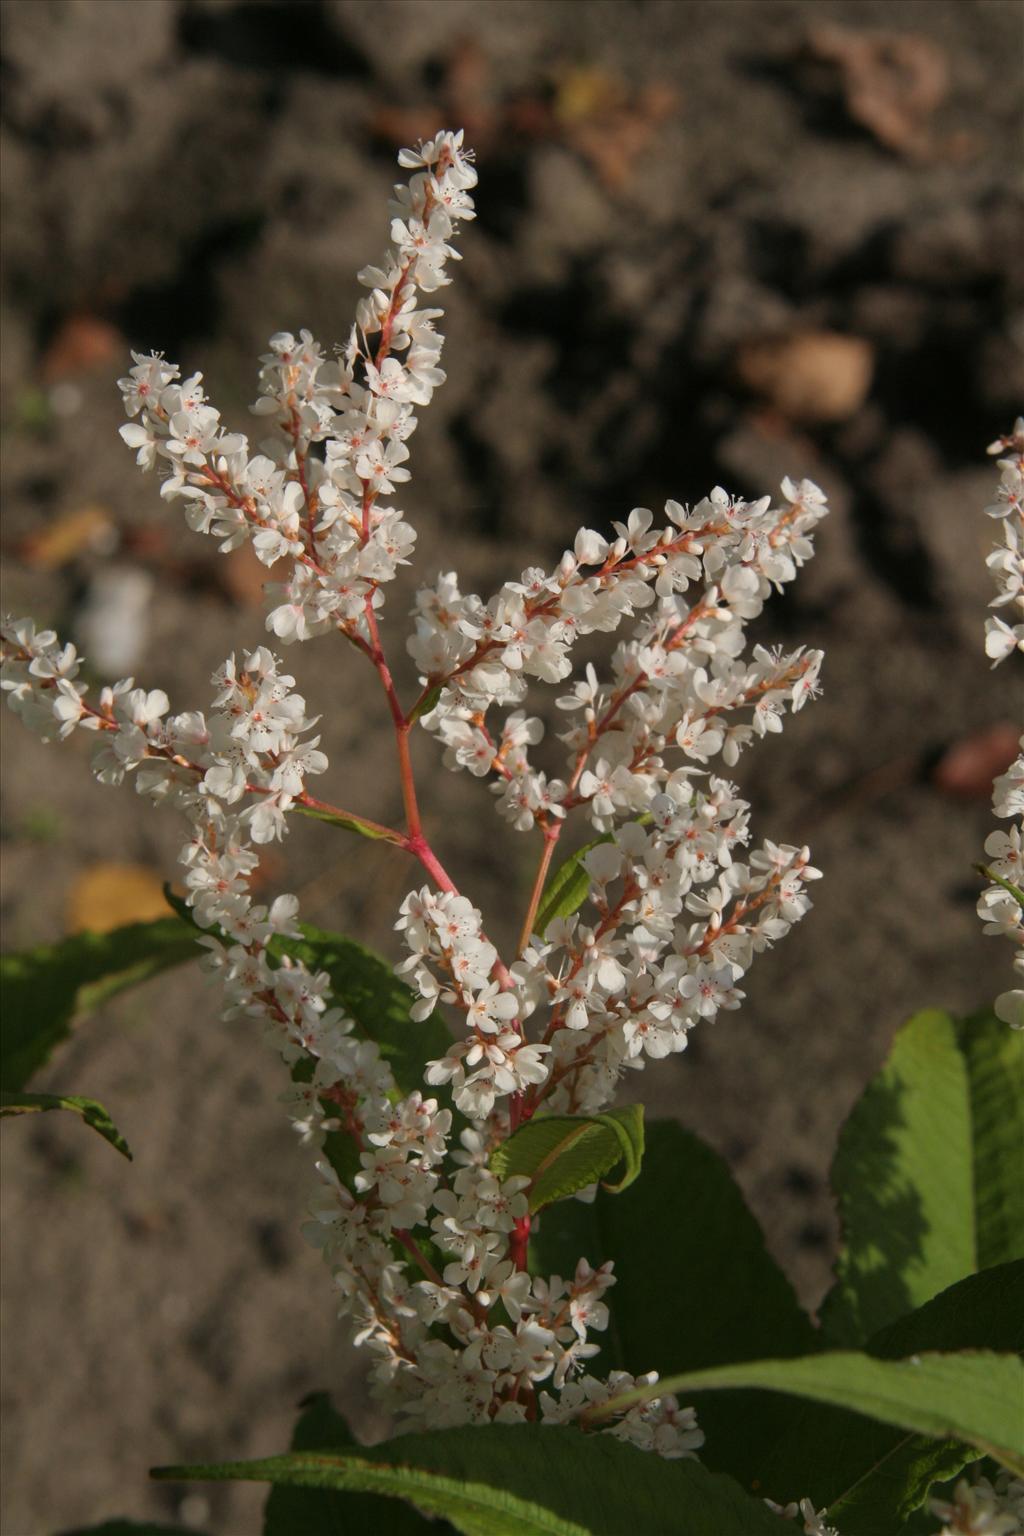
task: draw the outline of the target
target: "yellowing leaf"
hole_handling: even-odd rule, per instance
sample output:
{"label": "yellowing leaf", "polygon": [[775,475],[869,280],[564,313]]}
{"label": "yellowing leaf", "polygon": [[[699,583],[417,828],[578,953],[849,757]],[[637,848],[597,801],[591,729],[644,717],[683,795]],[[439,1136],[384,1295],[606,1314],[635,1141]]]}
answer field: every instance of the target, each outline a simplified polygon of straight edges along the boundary
{"label": "yellowing leaf", "polygon": [[111,862],[97,864],[88,869],[74,881],[69,894],[67,908],[67,926],[70,933],[86,932],[105,933],[126,925],[166,917],[167,909],[161,877],[154,871],[142,865]]}

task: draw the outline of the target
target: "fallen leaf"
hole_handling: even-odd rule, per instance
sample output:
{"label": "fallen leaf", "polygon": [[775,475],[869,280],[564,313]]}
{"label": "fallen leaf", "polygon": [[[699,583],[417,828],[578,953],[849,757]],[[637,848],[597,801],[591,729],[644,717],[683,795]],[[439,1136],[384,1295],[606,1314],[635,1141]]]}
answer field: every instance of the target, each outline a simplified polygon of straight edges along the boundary
{"label": "fallen leaf", "polygon": [[659,81],[634,89],[612,74],[594,68],[574,68],[557,78],[554,103],[555,137],[561,137],[589,162],[608,190],[617,190],[626,183],[634,164],[647,147],[657,127],[678,108],[676,93]]}
{"label": "fallen leaf", "polygon": [[622,110],[626,106],[628,97],[623,82],[600,68],[578,67],[565,71],[558,79],[555,98],[555,115],[564,125],[570,126]]}
{"label": "fallen leaf", "polygon": [[231,599],[241,606],[259,608],[263,605],[265,583],[276,579],[269,568],[259,560],[250,544],[246,543],[230,551],[219,563],[219,575],[221,584]]}
{"label": "fallen leaf", "polygon": [[955,741],[943,753],[932,772],[932,780],[935,786],[946,793],[961,798],[989,800],[994,779],[1006,771],[1017,756],[1019,730],[1008,724],[1001,724]]}
{"label": "fallen leaf", "polygon": [[873,373],[874,355],[872,345],[863,338],[829,332],[805,332],[787,337],[749,342],[740,349],[736,361],[737,374],[744,385],[776,408],[783,416],[794,422],[829,422],[845,420],[857,412],[867,396]]}
{"label": "fallen leaf", "polygon": [[677,110],[678,96],[666,82],[653,81],[637,86],[606,70],[585,65],[555,70],[541,87],[498,100],[491,86],[491,62],[475,40],[466,39],[450,54],[433,103],[415,107],[376,106],[369,124],[376,137],[393,146],[431,137],[449,121],[459,121],[477,152],[495,157],[521,154],[522,144],[547,141],[566,144],[584,158],[609,190],[616,191],[626,182],[638,157],[645,151],[658,125]]}
{"label": "fallen leaf", "polygon": [[70,933],[89,931],[103,933],[127,924],[168,916],[161,875],[147,867],[135,864],[109,862],[94,864],[75,879],[68,894],[67,907],[67,928]]}
{"label": "fallen leaf", "polygon": [[911,158],[927,158],[936,150],[929,121],[948,93],[949,78],[945,53],[935,42],[921,34],[855,30],[837,26],[813,26],[808,36],[808,50],[813,58],[836,69],[846,111],[851,118],[866,129],[886,148]]}
{"label": "fallen leaf", "polygon": [[128,350],[125,338],[115,326],[94,315],[80,313],[67,317],[60,325],[45,351],[42,361],[42,375],[48,383],[83,373],[121,357]]}
{"label": "fallen leaf", "polygon": [[60,515],[41,530],[25,539],[21,547],[20,553],[25,562],[36,569],[55,570],[65,565],[80,555],[91,552],[110,553],[117,544],[117,529],[111,514],[102,506],[88,505]]}

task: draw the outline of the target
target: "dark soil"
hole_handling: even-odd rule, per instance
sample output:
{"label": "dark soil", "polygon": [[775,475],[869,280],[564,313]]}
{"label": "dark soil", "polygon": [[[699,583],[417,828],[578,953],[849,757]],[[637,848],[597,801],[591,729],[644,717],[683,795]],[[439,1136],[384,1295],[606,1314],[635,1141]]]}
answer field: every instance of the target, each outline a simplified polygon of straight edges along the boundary
{"label": "dark soil", "polygon": [[[905,1015],[926,1003],[970,1011],[1005,985],[1006,955],[979,934],[973,866],[990,823],[983,773],[972,795],[954,799],[933,776],[945,749],[1013,716],[1009,684],[982,656],[990,442],[1020,408],[1022,217],[1012,164],[1020,134],[1021,6],[996,0],[639,0],[233,3],[216,0],[7,0],[3,68],[5,608],[76,629],[104,562],[152,579],[136,671],[183,708],[203,705],[214,665],[263,633],[243,566],[226,586],[223,562],[135,470],[116,434],[125,348],[159,349],[205,377],[226,418],[243,421],[267,335],[307,324],[327,345],[344,339],[357,293],[354,272],[382,248],[395,147],[449,119],[479,145],[479,213],[445,302],[449,380],[416,435],[407,508],[420,530],[419,571],[457,567],[466,586],[487,592],[528,561],[552,562],[581,522],[600,527],[635,506],[696,499],[716,483],[757,495],[790,473],[825,485],[834,505],[812,566],[761,623],[762,636],[825,647],[825,696],[741,765],[760,834],[810,845],[824,873],[812,917],[751,974],[748,1003],[644,1080],[652,1113],[677,1115],[724,1153],[807,1304],[826,1289],[837,1230],[825,1179],[838,1127]],[[150,1464],[283,1450],[302,1395],[329,1387],[365,1439],[388,1427],[366,1402],[319,1262],[297,1233],[309,1172],[277,1105],[281,1065],[240,1027],[218,1023],[216,998],[191,970],[123,998],[86,1022],[37,1083],[103,1099],[136,1150],[132,1167],[64,1116],[4,1126],[4,1536],[38,1536],[118,1514],[181,1518],[226,1536],[257,1531],[262,1490],[148,1485]],[[78,744],[45,748],[11,722],[5,729],[3,940],[8,949],[59,937],[77,878],[99,861],[120,859],[172,873],[180,829],[133,798],[95,785]],[[900,143],[886,143],[853,114],[811,33],[829,25],[907,33],[949,72],[946,98]],[[387,819],[399,810],[387,720],[364,677],[325,642],[288,655],[324,725],[333,797]],[[393,952],[393,911],[415,877],[396,855],[298,828],[271,883],[301,893],[305,916]],[[497,823],[483,789],[434,765],[425,799],[447,861],[507,939],[529,881],[526,844]],[[751,384],[745,348],[811,332],[860,337],[873,364],[870,390],[827,422]],[[115,527],[117,548],[45,568],[32,537],[90,505]],[[407,584],[388,607],[398,655]]]}

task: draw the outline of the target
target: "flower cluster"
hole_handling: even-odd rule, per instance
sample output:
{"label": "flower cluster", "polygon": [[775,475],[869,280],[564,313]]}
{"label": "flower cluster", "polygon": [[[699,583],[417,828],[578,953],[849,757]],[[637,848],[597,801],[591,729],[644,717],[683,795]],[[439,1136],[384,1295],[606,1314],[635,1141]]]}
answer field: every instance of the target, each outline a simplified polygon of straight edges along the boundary
{"label": "flower cluster", "polygon": [[973,1483],[964,1478],[956,1484],[952,1500],[934,1499],[929,1502],[930,1512],[943,1521],[943,1528],[935,1536],[1020,1536],[1024,1531],[1024,1481],[1002,1471],[997,1475],[994,1483],[982,1476]]}
{"label": "flower cluster", "polygon": [[[995,1005],[997,1015],[1014,1028],[1024,1029],[1024,735],[1020,741],[1021,752],[1009,769],[994,782],[992,807],[996,816],[1016,820],[1008,831],[994,830],[985,842],[985,872],[993,881],[980,896],[977,909],[987,935],[1006,935],[1016,946],[1014,969],[1023,984],[999,996]],[[1000,522],[1004,541],[993,550],[986,561],[995,574],[1000,591],[991,606],[1011,606],[1022,620],[1013,627],[994,615],[986,621],[985,648],[995,667],[1015,650],[1024,652],[1024,418],[1018,418],[1010,435],[990,444],[989,453],[1005,455],[998,460],[1001,478],[995,502],[985,511]]]}
{"label": "flower cluster", "polygon": [[[12,707],[45,738],[94,731],[96,776],[175,807],[189,823],[181,858],[188,903],[228,1010],[262,1028],[291,1071],[284,1102],[320,1173],[306,1233],[328,1262],[341,1305],[371,1357],[375,1391],[408,1425],[588,1420],[592,1409],[657,1376],[588,1375],[616,1276],[581,1255],[570,1277],[530,1273],[531,1179],[495,1173],[492,1153],[538,1113],[594,1114],[610,1105],[626,1073],[685,1048],[691,1028],[741,1004],[746,970],[810,908],[805,886],[816,877],[806,847],[750,842],[750,807],[720,770],[817,694],[820,652],[747,649],[746,626],[809,557],[825,499],[811,482],[783,482],[781,502],[736,500],[718,488],[691,509],[669,501],[662,526],[642,508],[604,535],[584,528],[550,573],[530,568],[485,602],[445,573],[417,594],[410,645],[423,691],[408,709],[398,700],[378,628],[383,586],[411,555],[415,533],[386,498],[405,481],[415,414],[442,381],[437,309],[419,309],[417,296],[443,287],[457,222],[471,217],[475,172],[460,135],[445,133],[399,157],[411,180],[396,190],[389,251],[360,277],[369,290],[341,355],[329,361],[308,333],[275,335],[260,365],[258,447],[223,427],[201,384],[158,356],[138,356],[121,386],[129,421],[121,433],[144,469],[163,467],[162,495],[183,500],[189,524],[230,549],[244,539],[282,578],[269,588],[268,630],[284,642],[335,630],[374,667],[393,719],[406,827],[383,827],[312,797],[306,785],[328,768],[311,715],[278,657],[263,645],[227,660],[214,676],[211,709],[172,715],[166,694],[119,681],[90,702],[75,649],[23,619],[3,625],[3,684]],[[456,1024],[454,1036],[417,1085],[398,1083],[366,1020],[349,1018],[299,930],[294,896],[257,905],[251,891],[262,845],[284,836],[292,811],[314,811],[418,860],[428,880],[407,895],[396,923],[408,953],[398,970],[411,981],[410,1035],[440,1014]],[[539,863],[516,951],[505,960],[423,834],[408,742],[418,722],[439,740],[446,763],[490,783],[500,816],[540,839]],[[622,1411],[606,1431],[668,1458],[692,1454],[704,1439],[692,1413],[667,1395]],[[586,897],[549,911],[543,900],[555,847],[574,812],[598,834],[575,866]],[[544,727],[525,707],[530,684],[556,684],[566,768],[552,777],[531,759]],[[619,632],[606,678],[591,664],[573,669],[577,640]]]}
{"label": "flower cluster", "polygon": [[[594,531],[582,529],[551,574],[532,567],[488,600],[461,594],[453,572],[418,594],[415,632],[408,644],[433,707],[423,721],[443,739],[447,766],[494,778],[500,813],[522,831],[560,819],[584,800],[595,828],[605,832],[617,818],[642,815],[667,775],[662,754],[675,745],[696,769],[718,756],[731,767],[751,740],[782,729],[782,716],[814,695],[822,654],[798,650],[786,656],[756,648],[752,661],[744,660],[744,626],[759,614],[770,591],[792,580],[813,549],[810,534],[828,509],[816,485],[785,480],[780,509],[766,497],[754,503],[731,499],[720,487],[691,509],[667,502],[665,527],[656,527],[648,509],[634,509],[612,544]],[[542,723],[515,708],[493,732],[485,721],[490,707],[522,703],[531,678],[559,684],[572,677],[575,641],[596,631],[611,633],[640,613],[634,634],[615,648],[611,680],[601,684],[592,666],[556,704],[571,718],[562,739],[569,750],[565,779],[551,780],[530,765],[529,749],[543,737]]]}
{"label": "flower cluster", "polygon": [[310,332],[275,334],[261,363],[259,396],[252,409],[268,434],[253,454],[245,434],[224,432],[219,413],[206,398],[199,373],[180,383],[179,370],[159,356],[134,355],[135,365],[120,384],[129,421],[120,432],[144,469],[163,461],[170,471],[160,487],[164,498],[183,498],[189,526],[219,539],[225,551],[250,538],[257,557],[268,567],[287,559],[288,578],[276,585],[266,627],[283,642],[301,641],[338,627],[358,643],[373,643],[373,613],[383,600],[380,589],[411,556],[416,534],[398,509],[380,501],[409,479],[407,441],[417,425],[414,407],[427,405],[446,376],[438,364],[444,340],[433,326],[443,311],[418,308],[418,292],[432,293],[450,281],[444,267],[457,253],[449,243],[459,220],[472,219],[476,174],[460,135],[444,134],[415,151],[404,151],[400,163],[415,170],[408,185],[396,187],[390,246],[378,265],[365,268],[359,278],[372,292],[361,302],[349,339],[337,360],[328,362]]}
{"label": "flower cluster", "polygon": [[993,614],[985,622],[985,648],[995,667],[1015,650],[1024,653],[1024,417],[1019,417],[1009,435],[992,443],[987,451],[993,455],[1004,455],[997,460],[1001,476],[995,499],[984,511],[1000,525],[1001,541],[993,549],[986,562],[994,577],[998,591],[990,607],[1008,609],[1012,622],[1008,623]]}
{"label": "flower cluster", "polygon": [[800,1528],[808,1536],[839,1536],[836,1528],[825,1523],[823,1511],[816,1511],[811,1500],[805,1497],[798,1501],[792,1501],[784,1506],[769,1499],[764,1501],[772,1511],[787,1520],[799,1519],[803,1522]]}

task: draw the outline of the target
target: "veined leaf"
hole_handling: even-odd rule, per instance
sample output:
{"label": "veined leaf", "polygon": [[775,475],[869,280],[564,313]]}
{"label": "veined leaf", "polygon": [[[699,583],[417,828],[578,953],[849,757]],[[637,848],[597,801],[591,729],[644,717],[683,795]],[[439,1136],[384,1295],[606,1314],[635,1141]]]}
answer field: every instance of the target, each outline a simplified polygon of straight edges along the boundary
{"label": "veined leaf", "polygon": [[[793,1402],[798,1412],[787,1434],[768,1442],[768,1454],[756,1467],[757,1480],[773,1497],[782,1498],[798,1485],[818,1507],[826,1506],[845,1536],[875,1536],[909,1517],[923,1504],[933,1483],[952,1477],[978,1458],[978,1449],[960,1440],[933,1439],[830,1406]],[[988,1349],[1003,1352],[1019,1351],[1024,1344],[1024,1262],[1018,1261],[965,1278],[912,1314],[879,1331],[868,1343],[865,1352],[880,1359],[896,1359],[926,1352]],[[748,1394],[765,1404],[775,1403],[761,1394]]]}
{"label": "veined leaf", "polygon": [[976,1352],[918,1354],[906,1360],[880,1360],[850,1350],[786,1360],[764,1360],[669,1376],[650,1387],[641,1387],[610,1399],[586,1412],[587,1421],[596,1425],[614,1413],[664,1394],[742,1388],[780,1392],[864,1414],[892,1426],[943,1439],[955,1437],[990,1455],[1011,1470],[1024,1475],[1024,1363],[1016,1355]]}
{"label": "veined leaf", "polygon": [[1024,1156],[1024,1034],[1008,1027],[989,1011],[960,1022],[957,1031],[958,1045],[966,1063],[972,1129],[975,1220],[978,1268],[982,1269],[1024,1258],[1024,1180],[1021,1176],[1021,1163]]}
{"label": "veined leaf", "polygon": [[528,1196],[531,1213],[599,1181],[622,1161],[625,1169],[619,1182],[604,1185],[613,1194],[627,1188],[639,1175],[644,1146],[643,1106],[633,1105],[591,1117],[543,1116],[528,1121],[491,1154],[490,1167],[502,1180],[517,1175],[531,1178]]}
{"label": "veined leaf", "polygon": [[67,1110],[77,1114],[93,1129],[125,1157],[132,1161],[132,1154],[128,1145],[103,1106],[95,1100],[79,1097],[69,1097],[32,1093],[22,1090],[15,1093],[0,1090],[0,1117],[58,1110]]}
{"label": "veined leaf", "polygon": [[169,968],[199,957],[195,929],[171,916],[150,922],[133,924],[101,934],[86,932],[75,934],[55,944],[0,956],[0,986],[2,990],[4,1023],[0,1056],[0,1079],[8,1091],[19,1090],[48,1059],[54,1048],[69,1035],[75,1019],[94,1009],[115,994]]}
{"label": "veined leaf", "polygon": [[371,821],[367,821],[355,816],[346,816],[320,808],[293,803],[290,812],[327,823],[357,834],[371,840],[383,840],[394,843],[401,843],[401,834]]}
{"label": "veined leaf", "polygon": [[[565,860],[550,877],[543,892],[534,924],[534,932],[542,939],[551,922],[558,918],[565,918],[576,912],[586,898],[590,887],[590,878],[583,865],[583,860],[592,849],[613,840],[611,833],[605,833],[588,842]],[[637,825],[645,825],[651,821],[650,813],[637,817]]]}
{"label": "veined leaf", "polygon": [[591,881],[582,863],[587,853],[601,844],[612,841],[611,833],[606,833],[587,843],[562,863],[550,877],[541,898],[534,924],[534,932],[543,939],[549,924],[556,919],[570,916],[580,908],[588,893]]}
{"label": "veined leaf", "polygon": [[299,1453],[256,1461],[157,1469],[153,1475],[164,1479],[255,1480],[300,1487],[377,1493],[408,1501],[427,1514],[444,1517],[464,1536],[620,1536],[630,1531],[657,1536],[778,1536],[777,1517],[728,1478],[715,1476],[695,1460],[663,1461],[605,1435],[587,1436],[572,1428],[491,1425],[404,1436],[375,1448]]}
{"label": "veined leaf", "polygon": [[[442,1536],[450,1528],[428,1520],[409,1505],[398,1504],[369,1493],[344,1493],[327,1488],[309,1488],[282,1484],[272,1488],[265,1505],[263,1536],[377,1536],[386,1531],[388,1536]],[[344,1419],[333,1408],[326,1393],[315,1393],[306,1398],[292,1438],[291,1451],[359,1451]]]}
{"label": "veined leaf", "polygon": [[842,1131],[833,1168],[833,1184],[839,1203],[844,1235],[835,1284],[821,1311],[823,1333],[831,1345],[853,1346],[978,1268],[1024,1256],[1024,1183],[1019,1176],[1020,1147],[1024,1145],[1024,1037],[986,1014],[958,1027],[948,1015],[933,1011],[918,1014],[899,1031],[887,1062],[856,1105]]}
{"label": "veined leaf", "polygon": [[[722,1158],[696,1136],[673,1121],[648,1122],[642,1177],[627,1191],[613,1200],[600,1191],[592,1204],[566,1200],[541,1214],[531,1244],[531,1270],[543,1274],[571,1274],[581,1254],[595,1266],[614,1259],[616,1278],[609,1331],[591,1335],[602,1354],[587,1367],[600,1376],[617,1367],[638,1375],[656,1366],[664,1374],[767,1355],[803,1355],[815,1349],[817,1335],[787,1279],[766,1250],[764,1236]],[[777,1401],[769,1424],[765,1424],[764,1403],[738,1394],[709,1396],[700,1406],[700,1422],[708,1438],[700,1459],[714,1471],[730,1473],[750,1488],[767,1437],[769,1445],[803,1406]]]}

